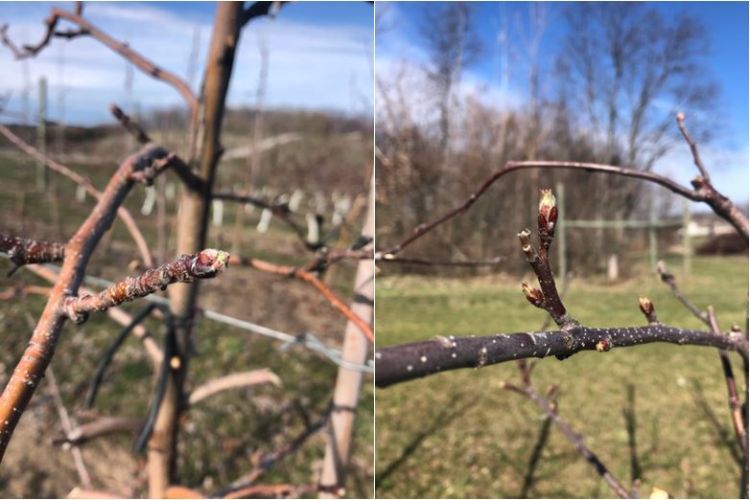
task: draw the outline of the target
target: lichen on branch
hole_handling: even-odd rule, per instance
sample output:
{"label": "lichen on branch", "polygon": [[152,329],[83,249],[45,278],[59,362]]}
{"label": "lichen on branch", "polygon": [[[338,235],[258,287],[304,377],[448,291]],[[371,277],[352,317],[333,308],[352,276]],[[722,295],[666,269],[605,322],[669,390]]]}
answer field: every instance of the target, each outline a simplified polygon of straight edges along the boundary
{"label": "lichen on branch", "polygon": [[17,268],[27,264],[54,262],[63,261],[65,252],[65,247],[64,243],[42,241],[17,237],[4,234],[0,234],[0,252],[6,253],[15,266],[7,275],[11,275]]}
{"label": "lichen on branch", "polygon": [[76,323],[84,321],[88,313],[95,311],[103,311],[122,303],[134,300],[165,289],[168,285],[179,282],[188,283],[201,279],[211,279],[228,266],[229,254],[220,250],[206,249],[194,255],[182,255],[173,261],[153,269],[147,270],[138,276],[125,278],[98,294],[78,297],[66,297],[63,301],[61,307],[64,314]]}

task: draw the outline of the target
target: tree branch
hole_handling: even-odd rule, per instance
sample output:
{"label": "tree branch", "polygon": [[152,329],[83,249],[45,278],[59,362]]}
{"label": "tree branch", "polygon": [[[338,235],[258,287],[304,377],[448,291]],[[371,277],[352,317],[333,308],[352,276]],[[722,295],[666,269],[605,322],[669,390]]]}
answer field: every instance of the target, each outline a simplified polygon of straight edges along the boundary
{"label": "tree branch", "polygon": [[[174,171],[187,188],[198,193],[206,194],[206,183],[190,169],[190,168],[178,155],[173,155],[170,159],[169,165]],[[115,104],[111,103],[109,109],[113,115],[120,123],[136,140],[142,144],[147,144],[153,142],[140,125],[135,122],[120,108]]]}
{"label": "tree branch", "polygon": [[[747,496],[748,456],[748,445],[746,425],[746,421],[731,363],[726,349],[719,349],[719,355],[727,389],[728,400],[731,418],[737,442],[742,452],[743,460],[743,476],[741,480],[742,489],[741,497]],[[709,327],[714,334],[721,334],[713,307],[709,306],[707,312],[702,311],[681,292],[673,275],[668,273],[664,261],[658,261],[657,271],[662,282],[668,285],[676,299],[681,303],[697,318]],[[747,365],[747,357],[742,357],[746,367]],[[741,332],[735,332],[736,335],[741,335]]]}
{"label": "tree branch", "polygon": [[211,380],[205,383],[193,390],[189,397],[189,403],[191,406],[219,393],[229,390],[269,383],[280,387],[282,383],[278,376],[269,369],[258,369],[255,370],[232,374]]}
{"label": "tree branch", "polygon": [[564,330],[543,332],[525,332],[513,334],[501,334],[486,336],[450,337],[380,348],[375,352],[376,366],[375,382],[378,388],[450,370],[464,368],[476,368],[523,358],[542,358],[552,355],[566,358],[581,351],[595,350],[603,352],[615,347],[627,347],[656,342],[663,342],[681,345],[694,345],[709,346],[738,352],[745,360],[748,356],[747,340],[739,333],[717,335],[711,332],[685,329],[662,325],[653,325],[637,327],[593,328],[577,325]]}
{"label": "tree branch", "polygon": [[[142,342],[153,366],[158,367],[161,363],[163,354],[161,349],[150,332],[141,324],[137,324],[132,331],[134,336]],[[107,313],[114,321],[123,326],[131,324],[134,320],[132,316],[119,307],[114,307],[107,310]],[[25,268],[52,283],[56,283],[58,279],[58,274],[48,267],[39,265],[30,265]],[[96,292],[82,286],[79,292],[90,295],[92,295]]]}
{"label": "tree branch", "polygon": [[116,337],[109,347],[105,351],[100,359],[93,377],[90,381],[83,407],[88,409],[92,408],[105,373],[115,354],[130,333],[136,327],[158,306],[152,303],[147,306],[142,311],[135,315],[130,323],[126,325]]}
{"label": "tree branch", "polygon": [[229,262],[233,264],[237,264],[247,266],[262,271],[298,279],[305,282],[309,283],[318,290],[329,303],[342,315],[348,320],[355,324],[360,331],[368,338],[372,344],[374,341],[374,333],[371,327],[362,318],[352,311],[350,307],[340,298],[324,283],[320,280],[312,273],[296,267],[280,265],[253,258],[237,257],[232,257]]}
{"label": "tree branch", "polygon": [[64,260],[65,245],[61,243],[35,240],[16,237],[4,234],[0,234],[0,252],[6,253],[15,266],[7,275],[9,277],[20,267],[27,264],[38,263],[56,262]]}
{"label": "tree branch", "polygon": [[251,471],[234,481],[226,487],[213,494],[212,497],[225,497],[241,489],[251,486],[263,475],[270,470],[277,463],[298,450],[306,441],[310,437],[325,427],[329,419],[331,410],[330,407],[314,422],[309,425],[300,433],[287,443],[272,452],[263,455]]}
{"label": "tree branch", "polygon": [[[7,25],[0,27],[0,41],[10,49],[17,60],[36,56],[43,49],[49,44],[53,36],[62,36],[66,38],[72,38],[83,35],[89,35],[129,61],[142,71],[156,79],[164,81],[178,91],[188,105],[195,116],[198,110],[198,100],[191,90],[189,85],[175,74],[163,69],[133,50],[126,44],[115,40],[82,17],[80,12],[70,12],[54,7],[45,22],[47,28],[41,40],[35,45],[26,44],[20,50],[7,36]],[[78,26],[79,31],[69,31],[64,33],[56,32],[56,27],[61,18]]]}
{"label": "tree branch", "polygon": [[109,416],[102,417],[88,423],[79,425],[69,431],[66,431],[64,436],[53,439],[52,443],[56,445],[61,445],[66,443],[76,445],[81,445],[93,439],[117,433],[138,433],[143,427],[144,423],[144,419],[139,417],[128,417]]}
{"label": "tree branch", "polygon": [[164,158],[167,154],[162,148],[147,146],[124,161],[112,177],[92,212],[69,241],[61,271],[27,347],[15,368],[0,397],[0,460],[4,454],[13,432],[53,356],[58,338],[67,317],[63,306],[66,301],[77,293],[84,276],[86,267],[93,252],[105,232],[110,228],[118,209],[133,186],[132,174],[151,165],[155,161]]}
{"label": "tree branch", "polygon": [[243,11],[240,23],[243,27],[254,18],[261,17],[268,15],[274,16],[286,2],[284,1],[256,1]]}
{"label": "tree branch", "polygon": [[[86,192],[98,201],[102,199],[102,193],[98,191],[88,179],[75,172],[69,168],[53,160],[25,142],[4,125],[0,124],[0,133],[20,150],[43,164],[48,168],[66,177],[85,189]],[[119,206],[117,209],[117,214],[125,225],[133,238],[146,266],[153,266],[154,264],[148,245],[129,211],[125,207]]]}
{"label": "tree branch", "polygon": [[558,428],[575,447],[578,451],[607,483],[614,493],[620,498],[631,498],[628,492],[593,451],[586,446],[581,435],[574,431],[566,421],[562,419],[557,411],[556,404],[546,399],[537,392],[531,385],[520,387],[504,382],[500,385],[504,389],[519,393],[534,402],[555,424]]}
{"label": "tree branch", "polygon": [[261,198],[242,193],[222,192],[215,192],[211,195],[212,199],[217,199],[241,203],[268,210],[290,227],[307,248],[311,250],[317,250],[322,247],[320,242],[310,242],[307,238],[306,229],[298,221],[294,220],[293,215],[287,203],[277,203],[268,201]]}
{"label": "tree branch", "polygon": [[399,243],[381,253],[395,255],[438,226],[463,213],[470,208],[485,191],[500,178],[515,171],[535,168],[581,170],[588,172],[598,172],[644,180],[661,186],[692,201],[703,202],[710,206],[716,214],[734,226],[738,233],[748,240],[748,218],[731,201],[716,190],[705,175],[692,180],[693,190],[685,187],[668,178],[652,172],[638,170],[634,168],[592,163],[557,161],[510,161],[489,176],[465,202],[430,222],[420,224],[414,228],[409,236]]}
{"label": "tree branch", "polygon": [[689,133],[685,125],[685,114],[681,112],[676,115],[676,120],[680,132],[690,148],[695,164],[699,171],[701,176],[708,182],[710,182],[709,174],[703,163],[703,162],[700,156],[697,144]]}
{"label": "tree branch", "polygon": [[61,304],[62,310],[67,317],[77,323],[82,322],[91,311],[104,311],[111,307],[143,297],[156,292],[165,290],[168,285],[176,283],[190,283],[200,279],[209,279],[214,277],[226,267],[229,260],[229,254],[220,250],[206,249],[194,255],[183,255],[172,261],[156,268],[147,270],[137,277],[129,277],[117,283],[111,287],[95,295],[87,295],[79,297],[66,297]]}

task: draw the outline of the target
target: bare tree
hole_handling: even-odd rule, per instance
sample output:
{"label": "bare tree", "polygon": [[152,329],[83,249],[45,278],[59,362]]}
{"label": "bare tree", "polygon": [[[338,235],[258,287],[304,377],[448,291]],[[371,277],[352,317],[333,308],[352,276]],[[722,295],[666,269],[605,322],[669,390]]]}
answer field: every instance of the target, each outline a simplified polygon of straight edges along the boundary
{"label": "bare tree", "polygon": [[439,114],[439,142],[441,152],[445,152],[450,140],[452,98],[457,87],[460,82],[463,71],[476,61],[482,47],[473,25],[471,6],[463,1],[442,5],[438,8],[434,5],[424,6],[427,10],[420,30],[428,49],[430,60],[425,69],[429,81],[434,85]]}

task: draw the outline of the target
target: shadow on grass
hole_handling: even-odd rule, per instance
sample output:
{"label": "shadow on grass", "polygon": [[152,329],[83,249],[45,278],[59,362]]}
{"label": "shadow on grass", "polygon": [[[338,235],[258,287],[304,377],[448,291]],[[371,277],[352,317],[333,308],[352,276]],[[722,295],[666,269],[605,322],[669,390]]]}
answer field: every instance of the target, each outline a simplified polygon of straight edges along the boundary
{"label": "shadow on grass", "polygon": [[458,396],[451,399],[450,403],[445,406],[432,423],[414,437],[403,449],[399,457],[388,464],[381,472],[377,472],[375,478],[375,486],[376,490],[383,482],[403,465],[411,455],[415,453],[423,441],[428,437],[434,434],[461,415],[469,408],[476,403],[477,398],[473,398],[463,404],[459,404],[462,397]]}
{"label": "shadow on grass", "polygon": [[693,384],[693,390],[692,394],[695,404],[701,412],[703,417],[709,422],[714,430],[717,445],[725,447],[728,451],[738,466],[742,466],[741,454],[736,440],[732,431],[726,425],[722,424],[706,399],[703,389],[699,381],[695,380]]}

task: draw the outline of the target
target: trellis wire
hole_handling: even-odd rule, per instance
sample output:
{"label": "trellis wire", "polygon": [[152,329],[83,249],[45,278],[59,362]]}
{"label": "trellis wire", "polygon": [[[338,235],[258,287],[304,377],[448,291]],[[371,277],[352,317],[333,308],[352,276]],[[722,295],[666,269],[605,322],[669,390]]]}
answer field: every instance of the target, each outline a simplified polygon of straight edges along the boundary
{"label": "trellis wire", "polygon": [[[373,361],[369,359],[366,365],[352,363],[342,359],[341,352],[327,346],[313,333],[307,332],[300,335],[294,335],[276,330],[265,326],[236,318],[208,309],[200,309],[202,315],[211,320],[226,324],[283,342],[285,346],[300,345],[308,349],[318,352],[335,364],[344,368],[365,373],[374,373]],[[86,275],[83,281],[88,285],[107,288],[115,283],[102,278]],[[169,305],[169,299],[155,295],[148,295],[144,299],[158,304]],[[44,264],[59,273],[60,267],[52,264]]]}

